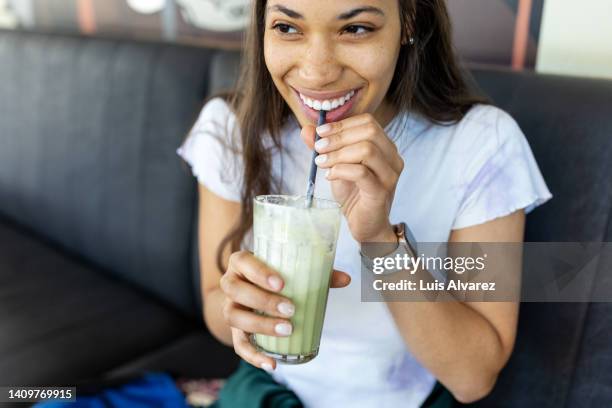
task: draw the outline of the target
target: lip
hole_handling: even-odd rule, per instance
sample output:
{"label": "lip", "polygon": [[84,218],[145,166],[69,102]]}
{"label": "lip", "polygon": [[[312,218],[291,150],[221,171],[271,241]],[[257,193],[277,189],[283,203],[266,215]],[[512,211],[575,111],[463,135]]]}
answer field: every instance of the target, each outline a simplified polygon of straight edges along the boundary
{"label": "lip", "polygon": [[354,90],[356,91],[361,88],[353,88],[348,90],[335,92],[315,92],[297,88],[292,88],[302,94],[312,99],[322,100],[331,99],[336,99],[344,96],[348,94]]}
{"label": "lip", "polygon": [[[355,93],[347,103],[337,108],[326,113],[326,122],[336,122],[350,116],[351,111],[363,88],[354,89]],[[297,100],[308,119],[316,125],[319,117],[319,111],[316,110],[306,105],[300,97],[299,93],[296,89],[292,88],[297,99]],[[332,98],[320,98],[323,99],[334,99]],[[339,95],[342,96],[347,95],[345,94],[347,93]],[[310,96],[305,94],[303,95]]]}

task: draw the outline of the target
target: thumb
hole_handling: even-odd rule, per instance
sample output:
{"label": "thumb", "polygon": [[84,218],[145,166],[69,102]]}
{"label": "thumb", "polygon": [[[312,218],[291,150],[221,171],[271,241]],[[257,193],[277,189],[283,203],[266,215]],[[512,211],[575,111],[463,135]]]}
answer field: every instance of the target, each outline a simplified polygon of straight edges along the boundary
{"label": "thumb", "polygon": [[332,277],[331,288],[340,288],[345,287],[349,285],[351,281],[351,277],[347,273],[340,271],[336,270],[332,270]]}
{"label": "thumb", "polygon": [[308,147],[311,151],[314,147],[315,131],[315,127],[311,125],[306,125],[301,129],[301,133],[300,135],[303,141]]}

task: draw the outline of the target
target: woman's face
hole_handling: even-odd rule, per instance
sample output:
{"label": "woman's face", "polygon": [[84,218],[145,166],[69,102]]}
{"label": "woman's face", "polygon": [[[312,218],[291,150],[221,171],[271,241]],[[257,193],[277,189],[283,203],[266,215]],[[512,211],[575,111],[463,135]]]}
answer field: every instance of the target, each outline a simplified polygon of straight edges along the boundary
{"label": "woman's face", "polygon": [[267,0],[265,21],[264,50],[265,63],[278,90],[293,112],[301,125],[316,125],[319,109],[327,110],[327,122],[333,122],[362,113],[372,113],[383,127],[389,122],[396,112],[384,99],[393,76],[400,49],[401,32],[398,0]]}

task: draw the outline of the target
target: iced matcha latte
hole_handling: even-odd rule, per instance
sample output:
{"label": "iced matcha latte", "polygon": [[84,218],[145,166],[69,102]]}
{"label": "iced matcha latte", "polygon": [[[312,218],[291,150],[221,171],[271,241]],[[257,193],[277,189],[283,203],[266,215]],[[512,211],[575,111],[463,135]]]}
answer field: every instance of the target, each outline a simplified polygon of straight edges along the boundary
{"label": "iced matcha latte", "polygon": [[341,216],[340,206],[333,201],[314,199],[311,208],[305,208],[305,198],[296,196],[269,195],[256,197],[254,203],[254,255],[282,274],[285,284],[281,294],[292,300],[295,306],[295,315],[290,319],[294,329],[289,337],[280,337],[257,334],[252,335],[251,342],[260,350],[281,362],[293,364],[303,363],[311,360],[317,355],[321,336]]}

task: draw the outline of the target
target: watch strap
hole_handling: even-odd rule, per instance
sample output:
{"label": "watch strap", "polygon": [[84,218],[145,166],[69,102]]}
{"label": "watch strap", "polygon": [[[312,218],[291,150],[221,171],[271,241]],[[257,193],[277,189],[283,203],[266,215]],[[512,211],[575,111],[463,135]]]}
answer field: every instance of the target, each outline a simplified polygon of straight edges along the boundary
{"label": "watch strap", "polygon": [[[399,255],[402,259],[404,256],[413,257],[417,256],[417,248],[416,241],[412,233],[405,223],[402,222],[393,226],[394,231],[398,239],[398,244],[394,251],[388,254],[378,257],[381,258],[395,258]],[[374,269],[374,261],[360,251],[362,265],[372,272]],[[402,269],[385,269],[383,272],[377,275],[388,275],[402,271]]]}

